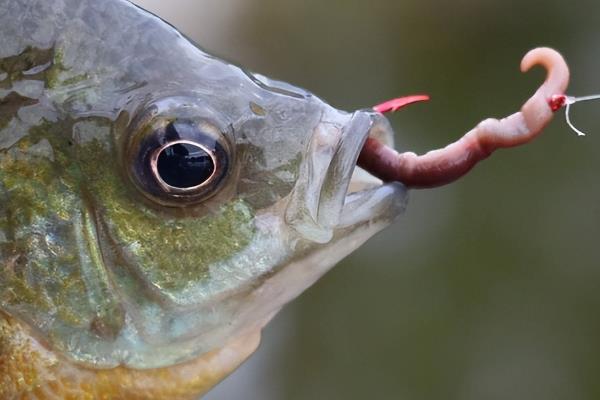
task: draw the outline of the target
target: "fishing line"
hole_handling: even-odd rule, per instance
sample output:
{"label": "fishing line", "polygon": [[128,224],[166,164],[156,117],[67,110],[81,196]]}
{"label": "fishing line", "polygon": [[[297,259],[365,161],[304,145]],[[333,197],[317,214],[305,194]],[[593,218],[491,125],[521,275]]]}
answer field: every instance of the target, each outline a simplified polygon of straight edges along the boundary
{"label": "fishing line", "polygon": [[586,136],[586,133],[577,128],[573,123],[570,116],[571,106],[576,103],[590,101],[600,100],[600,95],[593,95],[578,97],[569,96],[565,95],[554,95],[550,101],[550,105],[553,111],[556,111],[565,106],[565,115],[566,121],[570,128],[579,136]]}

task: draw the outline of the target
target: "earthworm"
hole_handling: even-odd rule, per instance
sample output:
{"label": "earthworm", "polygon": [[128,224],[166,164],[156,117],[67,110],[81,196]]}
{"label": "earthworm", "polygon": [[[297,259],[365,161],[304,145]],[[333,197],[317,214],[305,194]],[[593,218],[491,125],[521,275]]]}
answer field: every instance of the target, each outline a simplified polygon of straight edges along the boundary
{"label": "earthworm", "polygon": [[513,147],[527,143],[539,135],[543,129],[552,119],[554,111],[551,105],[552,97],[565,93],[569,80],[569,69],[563,57],[555,50],[548,48],[537,48],[527,53],[521,63],[521,71],[526,72],[538,64],[547,70],[546,80],[535,93],[522,107],[520,111],[500,120],[491,118],[483,121],[457,141],[441,149],[431,151],[421,156],[411,152],[399,153],[373,138],[368,138],[359,156],[358,165],[383,181],[399,181],[412,188],[429,188],[445,185],[458,179],[472,169],[478,162],[487,158],[497,149]]}

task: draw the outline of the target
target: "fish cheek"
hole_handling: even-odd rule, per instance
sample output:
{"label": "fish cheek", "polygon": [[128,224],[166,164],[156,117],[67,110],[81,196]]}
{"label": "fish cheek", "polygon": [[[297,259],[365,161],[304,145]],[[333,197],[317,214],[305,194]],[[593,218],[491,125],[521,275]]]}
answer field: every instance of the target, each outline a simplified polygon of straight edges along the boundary
{"label": "fish cheek", "polygon": [[82,203],[75,190],[77,183],[68,173],[62,174],[66,170],[61,162],[65,160],[52,136],[44,129],[40,128],[38,133],[34,129],[30,135],[0,155],[0,200],[2,204],[0,219],[0,255],[3,267],[0,271],[0,302],[5,309],[43,330],[48,330],[52,337],[53,332],[75,329],[87,330],[93,321],[96,307],[90,300],[89,291],[82,272],[79,243],[82,233],[82,225],[73,222],[82,220]]}
{"label": "fish cheek", "polygon": [[191,286],[207,283],[211,278],[211,266],[236,254],[246,247],[254,235],[254,211],[245,201],[233,198],[198,217],[192,211],[186,214],[184,210],[172,210],[158,205],[150,206],[147,201],[118,170],[118,166],[108,158],[112,156],[97,142],[87,143],[84,150],[88,160],[84,171],[94,202],[98,218],[105,227],[111,242],[102,244],[117,248],[125,267],[131,271],[135,279],[143,281],[141,286],[153,288],[156,293],[177,302],[187,301],[181,296],[181,290]]}

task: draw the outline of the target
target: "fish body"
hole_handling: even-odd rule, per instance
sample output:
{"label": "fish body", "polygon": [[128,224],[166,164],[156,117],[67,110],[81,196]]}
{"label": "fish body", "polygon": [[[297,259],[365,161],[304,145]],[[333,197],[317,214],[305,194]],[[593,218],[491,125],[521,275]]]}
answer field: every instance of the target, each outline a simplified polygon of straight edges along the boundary
{"label": "fish body", "polygon": [[337,110],[307,91],[251,73],[204,52],[167,23],[124,0],[0,0],[0,398],[105,398],[110,399],[195,398],[229,373],[257,347],[262,327],[286,304],[362,243],[396,219],[406,207],[407,192],[402,183],[384,183],[355,168],[359,154],[368,136],[392,146],[392,131],[385,117],[369,109],[350,113]]}

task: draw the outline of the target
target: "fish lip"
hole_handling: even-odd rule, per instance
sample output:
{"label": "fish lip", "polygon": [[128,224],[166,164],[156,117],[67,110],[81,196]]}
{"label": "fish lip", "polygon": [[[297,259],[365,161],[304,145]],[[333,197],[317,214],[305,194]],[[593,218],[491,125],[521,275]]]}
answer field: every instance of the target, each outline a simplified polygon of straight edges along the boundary
{"label": "fish lip", "polygon": [[[382,114],[369,110],[364,110],[349,114],[339,114],[335,117],[323,118],[314,130],[308,145],[308,149],[301,165],[298,180],[290,197],[285,215],[286,222],[305,239],[318,243],[327,243],[331,241],[337,229],[349,227],[349,221],[362,222],[358,219],[349,218],[349,210],[358,211],[356,204],[362,204],[361,217],[364,221],[376,219],[384,214],[390,217],[398,214],[404,209],[405,189],[401,184],[393,183],[386,184],[356,166],[360,153],[368,137],[372,137],[383,142],[387,145],[393,146],[393,131],[388,121]],[[400,207],[391,207],[389,202],[391,192],[397,193]],[[379,202],[368,201],[371,197],[379,199]],[[383,197],[375,196],[383,193],[388,193]]]}

